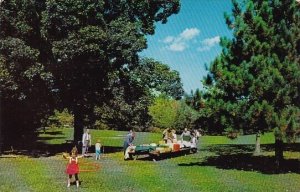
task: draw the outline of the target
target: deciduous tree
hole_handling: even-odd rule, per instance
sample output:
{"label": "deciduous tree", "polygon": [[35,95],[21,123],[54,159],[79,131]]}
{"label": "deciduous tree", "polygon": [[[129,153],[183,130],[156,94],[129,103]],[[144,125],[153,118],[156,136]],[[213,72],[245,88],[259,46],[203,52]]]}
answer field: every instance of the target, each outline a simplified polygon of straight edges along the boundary
{"label": "deciduous tree", "polygon": [[[154,35],[156,22],[166,23],[169,16],[178,12],[180,7],[179,0],[170,1],[166,0],[154,1],[142,0],[138,1],[128,0],[73,0],[18,1],[13,0],[9,1],[2,1],[0,9],[1,39],[1,73],[5,78],[5,89],[1,95],[2,108],[8,109],[7,106],[12,106],[6,99],[5,94],[20,95],[11,100],[12,104],[21,103],[39,114],[35,109],[50,109],[47,102],[39,102],[33,99],[26,103],[23,98],[28,98],[26,92],[34,92],[46,101],[54,95],[58,109],[66,108],[74,114],[74,140],[79,141],[83,131],[83,126],[90,124],[93,118],[95,105],[99,105],[110,98],[112,90],[110,86],[112,81],[123,81],[124,75],[135,68],[138,64],[138,53],[146,48],[146,35]],[[28,81],[18,81],[19,92],[16,91],[11,80],[18,79],[23,76],[29,77]],[[5,121],[3,127],[11,127],[15,123],[8,118],[3,117]],[[39,120],[42,115],[33,115],[32,118]],[[24,110],[26,109],[17,105],[14,110]],[[6,111],[2,111],[2,116],[6,116]],[[32,122],[27,117],[24,122]],[[18,114],[30,114],[23,111]],[[34,65],[34,69],[29,68]]]}

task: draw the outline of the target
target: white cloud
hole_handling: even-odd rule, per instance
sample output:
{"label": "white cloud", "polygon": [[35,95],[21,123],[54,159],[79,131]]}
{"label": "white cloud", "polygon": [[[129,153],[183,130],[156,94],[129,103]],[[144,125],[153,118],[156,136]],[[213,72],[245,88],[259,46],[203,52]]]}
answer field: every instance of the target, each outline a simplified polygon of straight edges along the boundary
{"label": "white cloud", "polygon": [[175,42],[168,46],[168,49],[174,51],[179,51],[179,52],[183,51],[187,48],[187,44],[182,42],[177,42],[175,43]]}
{"label": "white cloud", "polygon": [[170,51],[175,51],[180,52],[185,50],[189,45],[189,44],[191,41],[192,40],[200,34],[200,30],[196,28],[187,28],[181,33],[177,36],[176,37],[170,36],[168,36],[162,41],[167,44],[167,49],[172,50]]}
{"label": "white cloud", "polygon": [[168,36],[162,41],[165,43],[171,43],[174,39],[174,37],[172,36]]}
{"label": "white cloud", "polygon": [[192,39],[198,35],[199,35],[200,31],[200,30],[196,28],[193,28],[189,29],[185,29],[180,35],[181,38],[187,40],[188,40]]}
{"label": "white cloud", "polygon": [[209,38],[205,39],[200,43],[203,45],[196,50],[203,52],[201,51],[207,51],[209,50],[216,45],[219,44],[220,40],[220,36],[216,36],[212,38]]}

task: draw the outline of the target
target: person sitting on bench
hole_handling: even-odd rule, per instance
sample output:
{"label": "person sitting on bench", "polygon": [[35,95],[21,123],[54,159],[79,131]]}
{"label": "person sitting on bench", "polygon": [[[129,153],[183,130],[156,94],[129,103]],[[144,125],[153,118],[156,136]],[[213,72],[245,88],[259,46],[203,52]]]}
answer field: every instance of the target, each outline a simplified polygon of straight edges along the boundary
{"label": "person sitting on bench", "polygon": [[184,146],[185,147],[190,147],[191,145],[191,135],[190,131],[186,130],[188,129],[186,127],[181,135],[181,139],[182,143]]}

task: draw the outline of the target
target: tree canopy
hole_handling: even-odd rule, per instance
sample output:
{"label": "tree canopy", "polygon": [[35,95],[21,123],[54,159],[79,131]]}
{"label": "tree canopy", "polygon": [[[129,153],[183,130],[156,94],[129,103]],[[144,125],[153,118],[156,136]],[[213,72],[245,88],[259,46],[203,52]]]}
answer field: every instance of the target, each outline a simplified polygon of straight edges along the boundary
{"label": "tree canopy", "polygon": [[[170,1],[166,0],[156,1],[143,0],[139,1],[125,0],[89,0],[85,1],[75,0],[66,1],[62,0],[56,1],[19,1],[13,0],[1,2],[0,13],[0,44],[1,82],[1,108],[8,109],[8,106],[13,106],[11,111],[2,111],[4,132],[4,137],[8,138],[6,133],[13,125],[13,120],[9,117],[14,116],[18,119],[27,110],[32,112],[32,121],[28,118],[21,119],[19,128],[24,130],[35,128],[23,122],[34,122],[39,125],[40,119],[55,108],[66,108],[74,114],[74,124],[75,128],[74,139],[78,142],[82,134],[83,126],[89,124],[93,117],[94,106],[102,104],[105,100],[109,100],[113,90],[111,86],[114,82],[127,82],[128,73],[139,65],[138,53],[147,47],[146,40],[146,35],[153,35],[155,31],[155,22],[166,23],[169,16],[178,13],[180,7],[179,0]],[[23,106],[14,106],[18,103]]]}
{"label": "tree canopy", "polygon": [[249,0],[244,3],[237,1],[233,1],[233,9],[231,15],[227,14],[225,15],[227,26],[233,30],[233,39],[221,38],[222,53],[212,63],[208,80],[209,83],[208,90],[209,99],[207,105],[212,110],[215,117],[219,117],[219,128],[226,127],[239,128],[254,132],[270,130],[276,130],[277,141],[281,140],[290,133],[295,133],[299,127],[300,101],[299,91],[300,83],[300,56],[299,52],[300,38],[300,5],[295,1],[286,0],[264,1],[259,0],[255,1]]}
{"label": "tree canopy", "polygon": [[134,128],[136,130],[144,130],[151,126],[151,118],[148,113],[148,108],[154,102],[157,95],[162,94],[172,98],[181,98],[183,91],[181,80],[177,71],[172,70],[166,65],[152,59],[146,58],[141,58],[139,61],[138,66],[128,73],[124,74],[124,77],[122,81],[114,81],[111,86],[113,90],[109,100],[102,106],[98,108],[98,119],[107,124],[112,128],[122,130],[126,130]]}

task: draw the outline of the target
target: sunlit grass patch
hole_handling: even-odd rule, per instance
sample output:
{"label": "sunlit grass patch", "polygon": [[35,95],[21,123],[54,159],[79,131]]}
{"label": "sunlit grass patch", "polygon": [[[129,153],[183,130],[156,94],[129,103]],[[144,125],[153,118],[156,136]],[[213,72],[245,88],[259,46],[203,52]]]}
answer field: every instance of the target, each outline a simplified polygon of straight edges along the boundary
{"label": "sunlit grass patch", "polygon": [[[91,171],[83,171],[78,175],[81,182],[79,191],[89,191],[137,191],[154,192],[158,191],[162,192],[177,191],[219,191],[223,192],[230,191],[297,191],[300,187],[300,170],[296,166],[300,158],[300,153],[296,145],[288,147],[284,153],[284,157],[288,166],[289,161],[293,163],[293,169],[285,169],[281,174],[277,174],[272,171],[274,160],[274,138],[273,133],[268,133],[261,136],[262,146],[262,152],[260,156],[253,156],[253,152],[255,147],[255,135],[240,136],[234,140],[229,139],[224,136],[203,136],[200,138],[199,151],[195,154],[184,155],[172,158],[172,156],[168,158],[159,160],[154,162],[150,159],[141,159],[130,161],[123,161],[123,151],[108,153],[104,153],[99,161],[96,161],[93,156],[79,160],[79,165],[81,170],[93,170]],[[0,191],[8,192],[13,191],[67,191],[65,169],[68,162],[64,159],[60,153],[48,157],[33,158],[30,156],[17,156],[17,158],[0,158]],[[92,130],[92,136],[95,141],[98,137],[103,142],[104,146],[122,147],[124,136],[128,133],[125,131],[113,131],[109,130],[105,131]],[[73,129],[67,128],[55,130],[47,130],[47,134],[42,134],[45,143],[49,145],[58,144],[68,138],[72,138]],[[161,134],[139,132],[136,137],[135,144],[139,144],[156,142],[161,139]],[[76,191],[76,186],[72,185],[70,191]],[[94,169],[97,164],[99,169]]]}

